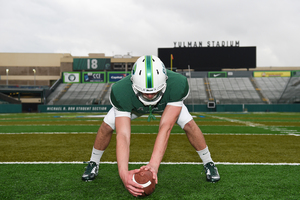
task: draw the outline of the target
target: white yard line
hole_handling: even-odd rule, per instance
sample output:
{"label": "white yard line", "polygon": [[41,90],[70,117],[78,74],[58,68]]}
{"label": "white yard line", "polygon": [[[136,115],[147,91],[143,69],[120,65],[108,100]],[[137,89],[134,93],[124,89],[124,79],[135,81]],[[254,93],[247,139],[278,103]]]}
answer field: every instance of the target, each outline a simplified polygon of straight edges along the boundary
{"label": "white yard line", "polygon": [[[19,135],[26,134],[41,134],[48,135],[63,134],[61,135],[68,134],[73,134],[71,135],[78,134],[97,134],[97,132],[21,132],[19,133],[0,133],[0,135],[14,135],[21,134]],[[238,135],[248,135],[265,136],[284,136],[288,135],[293,136],[300,136],[300,134],[288,133],[290,134],[281,133],[283,134],[274,134],[256,133],[202,133],[205,135],[231,135],[229,136]],[[151,134],[158,134],[156,133],[130,133],[135,135],[142,134],[140,135]],[[185,135],[185,133],[171,133],[171,135]]]}
{"label": "white yard line", "polygon": [[282,128],[274,126],[267,126],[263,124],[256,123],[248,121],[245,121],[234,119],[223,117],[215,116],[211,116],[209,117],[215,118],[226,121],[238,123],[248,126],[252,127],[261,128],[267,130],[274,131],[278,131],[284,134],[285,133],[289,134],[287,135],[292,135],[299,136],[300,132],[296,130],[289,130],[285,128]]}
{"label": "white yard line", "polygon": [[[240,163],[222,162],[215,162],[216,165],[296,165],[296,166],[300,165],[300,163]],[[78,161],[68,162],[64,162],[61,161],[57,162],[0,162],[0,164],[86,164],[86,162]],[[161,164],[166,165],[186,164],[187,165],[202,165],[202,162],[161,162]],[[129,162],[129,164],[148,164],[148,162]],[[117,164],[117,162],[100,162],[100,166],[102,164]]]}

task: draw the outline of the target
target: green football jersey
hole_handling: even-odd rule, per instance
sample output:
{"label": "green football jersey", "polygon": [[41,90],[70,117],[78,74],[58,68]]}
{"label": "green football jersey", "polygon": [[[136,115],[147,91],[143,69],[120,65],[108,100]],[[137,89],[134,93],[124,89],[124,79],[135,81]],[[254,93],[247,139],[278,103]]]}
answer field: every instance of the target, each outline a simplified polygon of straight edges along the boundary
{"label": "green football jersey", "polygon": [[[132,88],[131,75],[128,76],[115,83],[112,87],[110,97],[112,105],[118,109],[116,110],[130,112],[138,114],[144,114],[149,113],[149,106],[145,106],[138,98],[135,94]],[[152,106],[152,111],[155,113],[162,113],[168,103],[172,102],[176,102],[184,100],[187,96],[189,92],[189,88],[186,76],[167,70],[167,77],[168,75],[166,90],[160,101],[154,106]]]}

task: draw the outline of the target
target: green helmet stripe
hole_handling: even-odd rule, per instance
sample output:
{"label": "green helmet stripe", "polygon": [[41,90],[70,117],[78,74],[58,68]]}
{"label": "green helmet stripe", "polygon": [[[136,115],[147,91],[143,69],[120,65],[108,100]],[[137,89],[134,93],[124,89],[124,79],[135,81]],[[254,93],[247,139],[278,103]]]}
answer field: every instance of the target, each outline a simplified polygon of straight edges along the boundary
{"label": "green helmet stripe", "polygon": [[145,80],[146,78],[146,88],[152,88],[153,86],[153,69],[152,56],[145,56],[145,65],[146,75]]}

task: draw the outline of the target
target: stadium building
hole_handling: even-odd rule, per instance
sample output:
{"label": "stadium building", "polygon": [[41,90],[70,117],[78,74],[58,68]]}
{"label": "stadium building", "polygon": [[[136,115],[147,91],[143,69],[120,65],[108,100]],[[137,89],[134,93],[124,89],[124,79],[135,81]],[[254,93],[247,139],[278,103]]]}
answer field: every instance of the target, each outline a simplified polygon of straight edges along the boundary
{"label": "stadium building", "polygon": [[[210,46],[205,47],[199,42],[174,42],[174,48],[158,48],[158,55],[169,69],[185,75],[188,79],[190,87],[190,94],[185,102],[191,111],[300,111],[300,84],[300,67],[256,67],[256,47],[240,47],[238,42],[233,43],[224,41],[218,42],[211,41]],[[73,56],[68,53],[0,53],[0,113],[15,112],[105,112],[111,107],[108,98],[111,85],[130,73],[133,65],[139,56],[124,55],[106,56],[100,53],[91,53],[87,56]]]}

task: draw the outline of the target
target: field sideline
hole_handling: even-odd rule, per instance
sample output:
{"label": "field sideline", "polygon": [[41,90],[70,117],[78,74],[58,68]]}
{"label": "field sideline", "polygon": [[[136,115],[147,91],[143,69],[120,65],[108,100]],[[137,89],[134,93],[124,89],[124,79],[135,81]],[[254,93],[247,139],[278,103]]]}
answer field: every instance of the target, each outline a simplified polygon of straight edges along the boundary
{"label": "field sideline", "polygon": [[[218,167],[221,177],[220,183],[212,184],[206,182],[201,161],[187,139],[183,131],[177,125],[173,128],[165,155],[158,173],[159,182],[155,192],[147,199],[299,199],[300,177],[300,113],[193,113],[194,118],[204,134],[214,160]],[[4,178],[0,179],[0,199],[136,199],[127,192],[118,176],[115,152],[115,133],[109,146],[102,157],[99,176],[94,182],[86,183],[80,180],[85,166],[84,162],[89,160],[95,136],[103,118],[104,114],[76,113],[37,113],[25,114],[0,114],[0,176]],[[146,164],[150,158],[157,131],[158,120],[147,122],[145,118],[140,118],[132,121],[131,147],[129,168],[134,169]]]}

